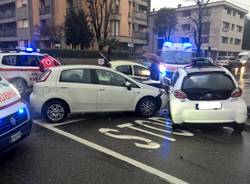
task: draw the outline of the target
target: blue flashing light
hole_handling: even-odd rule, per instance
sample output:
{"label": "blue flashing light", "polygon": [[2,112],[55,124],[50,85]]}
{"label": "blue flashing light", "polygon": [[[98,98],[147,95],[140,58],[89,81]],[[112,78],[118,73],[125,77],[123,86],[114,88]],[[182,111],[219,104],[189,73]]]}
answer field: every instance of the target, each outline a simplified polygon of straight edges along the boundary
{"label": "blue flashing light", "polygon": [[183,43],[184,48],[185,47],[189,47],[188,48],[192,47],[192,44],[190,43]]}
{"label": "blue flashing light", "polygon": [[23,114],[24,113],[24,109],[19,109],[18,113],[19,111],[19,114]]}
{"label": "blue flashing light", "polygon": [[159,69],[161,73],[165,73],[166,69],[165,70],[165,66],[161,65],[160,64]]}
{"label": "blue flashing light", "polygon": [[171,42],[167,41],[163,44],[166,46],[172,46],[174,44]]}
{"label": "blue flashing light", "polygon": [[26,51],[29,52],[33,52],[35,50],[32,48],[26,48]]}

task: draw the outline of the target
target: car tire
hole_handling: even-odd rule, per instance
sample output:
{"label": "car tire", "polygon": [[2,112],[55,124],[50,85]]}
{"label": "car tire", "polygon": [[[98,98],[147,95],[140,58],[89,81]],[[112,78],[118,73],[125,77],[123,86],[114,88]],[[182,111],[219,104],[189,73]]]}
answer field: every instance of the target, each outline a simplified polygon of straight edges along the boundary
{"label": "car tire", "polygon": [[146,97],[142,99],[138,102],[136,109],[136,112],[141,116],[145,117],[146,118],[150,117],[154,115],[157,109],[157,104],[154,98],[152,97]]}
{"label": "car tire", "polygon": [[242,130],[243,132],[245,128],[245,124],[235,124],[233,128],[235,133],[242,133]]}
{"label": "car tire", "polygon": [[52,123],[58,123],[63,122],[66,118],[68,113],[68,109],[66,104],[62,102],[57,100],[52,100],[54,101],[49,101],[49,102],[45,104],[42,110],[42,113],[47,122]]}
{"label": "car tire", "polygon": [[21,96],[24,96],[26,92],[27,88],[27,84],[26,81],[20,78],[15,78],[17,79],[13,79],[11,82],[18,91]]}

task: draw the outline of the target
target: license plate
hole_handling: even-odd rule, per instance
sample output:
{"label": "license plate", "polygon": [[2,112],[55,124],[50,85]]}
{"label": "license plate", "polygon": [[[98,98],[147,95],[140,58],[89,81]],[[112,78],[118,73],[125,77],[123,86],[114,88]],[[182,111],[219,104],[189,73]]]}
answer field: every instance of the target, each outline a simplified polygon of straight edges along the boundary
{"label": "license plate", "polygon": [[17,133],[11,136],[11,140],[10,141],[11,143],[15,142],[21,138],[22,137],[22,133],[21,132],[17,132]]}
{"label": "license plate", "polygon": [[200,102],[198,105],[198,109],[201,110],[217,110],[222,108],[222,106],[221,102]]}

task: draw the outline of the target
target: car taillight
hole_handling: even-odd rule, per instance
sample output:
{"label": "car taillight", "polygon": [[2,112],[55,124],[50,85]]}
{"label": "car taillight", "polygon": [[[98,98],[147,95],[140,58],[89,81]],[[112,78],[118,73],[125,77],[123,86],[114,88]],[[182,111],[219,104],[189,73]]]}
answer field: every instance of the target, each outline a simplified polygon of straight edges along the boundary
{"label": "car taillight", "polygon": [[242,89],[241,88],[237,88],[231,93],[231,97],[236,98],[236,97],[240,97],[242,94]]}
{"label": "car taillight", "polygon": [[179,99],[186,99],[187,97],[186,93],[180,90],[175,90],[174,92],[174,96]]}
{"label": "car taillight", "polygon": [[47,70],[46,72],[42,74],[40,78],[37,82],[45,82],[47,80],[51,73],[51,70]]}

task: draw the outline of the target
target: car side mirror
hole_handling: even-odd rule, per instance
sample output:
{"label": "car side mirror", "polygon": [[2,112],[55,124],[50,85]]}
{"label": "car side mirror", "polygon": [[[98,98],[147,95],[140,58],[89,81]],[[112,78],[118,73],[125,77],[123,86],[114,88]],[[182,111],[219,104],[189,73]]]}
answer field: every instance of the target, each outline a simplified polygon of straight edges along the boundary
{"label": "car side mirror", "polygon": [[129,91],[130,89],[131,91],[131,83],[127,81],[125,84],[125,85]]}

